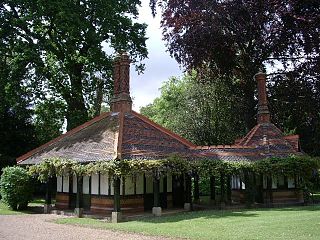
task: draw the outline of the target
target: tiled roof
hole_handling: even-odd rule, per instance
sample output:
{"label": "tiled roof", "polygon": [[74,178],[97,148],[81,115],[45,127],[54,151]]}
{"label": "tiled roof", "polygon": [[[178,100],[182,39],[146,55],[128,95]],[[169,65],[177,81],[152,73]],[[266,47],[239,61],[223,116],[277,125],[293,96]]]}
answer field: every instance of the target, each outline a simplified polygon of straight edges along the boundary
{"label": "tiled roof", "polygon": [[90,121],[36,149],[22,156],[17,159],[19,164],[36,164],[47,158],[56,157],[75,160],[79,162],[88,162],[108,160],[117,158],[128,159],[161,159],[175,153],[187,156],[190,151],[190,147],[196,146],[181,137],[151,121],[139,114],[133,111],[129,113],[108,113],[101,116]]}
{"label": "tiled roof", "polygon": [[283,136],[282,132],[274,125],[270,123],[257,124],[246,136],[234,145],[218,146],[197,146],[168,130],[155,123],[138,113],[131,111],[126,113],[106,113],[84,124],[54,140],[22,156],[18,159],[18,163],[23,164],[35,164],[46,158],[57,157],[71,159],[81,162],[87,162],[109,160],[117,158],[124,159],[163,159],[173,154],[177,154],[188,159],[199,159],[204,158],[213,160],[236,161],[255,161],[269,157],[284,157],[289,155],[298,153],[298,136]]}
{"label": "tiled roof", "polygon": [[284,136],[280,129],[277,128],[274,124],[270,123],[262,123],[256,125],[243,139],[237,140],[237,144],[229,146],[196,147],[196,151],[195,158],[204,157],[208,159],[218,159],[228,161],[255,161],[271,157],[285,157],[294,154],[301,154],[298,147],[299,136],[296,135],[292,136]]}
{"label": "tiled roof", "polygon": [[122,157],[126,159],[135,159],[139,158],[148,159],[157,159],[166,157],[173,154],[188,155],[190,151],[190,147],[194,147],[194,145],[186,140],[168,130],[153,122],[141,115],[135,112],[125,114],[124,121],[123,132],[122,153]]}
{"label": "tiled roof", "polygon": [[75,160],[81,162],[86,162],[108,160],[115,158],[116,155],[115,146],[117,139],[119,128],[119,114],[103,114],[102,116],[94,119],[76,128],[40,147],[24,155],[17,159],[19,164],[35,164],[47,158],[54,157],[58,157]]}

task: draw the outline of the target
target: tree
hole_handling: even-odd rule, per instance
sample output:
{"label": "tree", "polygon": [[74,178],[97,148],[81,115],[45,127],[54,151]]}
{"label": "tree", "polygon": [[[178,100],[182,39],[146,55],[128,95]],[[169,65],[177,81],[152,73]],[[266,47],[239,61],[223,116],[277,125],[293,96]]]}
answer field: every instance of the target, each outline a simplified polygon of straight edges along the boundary
{"label": "tree", "polygon": [[237,79],[234,92],[241,96],[243,112],[247,129],[252,128],[255,123],[254,119],[256,102],[254,97],[255,83],[252,78],[259,69],[265,68],[267,64],[277,66],[275,71],[289,72],[293,70],[297,72],[307,71],[314,76],[319,75],[320,51],[320,30],[319,26],[320,14],[320,2],[316,0],[305,1],[293,0],[282,1],[278,0],[270,1],[233,0],[229,1],[189,0],[150,0],[151,8],[155,11],[156,2],[162,6],[162,25],[165,39],[168,44],[168,50],[176,60],[188,69],[199,68],[205,63],[217,67],[225,74],[229,75],[231,79]]}
{"label": "tree", "polygon": [[[230,86],[226,85],[223,76],[218,76],[210,71],[203,70],[201,74],[201,81],[195,71],[182,77],[181,79],[174,77],[164,83],[161,89],[161,96],[152,103],[145,107],[141,108],[141,113],[145,115],[161,125],[166,127],[177,133],[196,144],[201,145],[208,145],[229,144],[233,143],[235,139],[244,133],[244,129],[238,126],[243,126],[239,113],[234,111],[238,102],[230,90]],[[214,78],[213,83],[208,83],[208,78]]]}
{"label": "tree", "polygon": [[319,147],[320,141],[320,113],[319,115],[320,101],[319,94],[316,94],[314,80],[318,81],[304,74],[292,72],[292,73],[284,75],[279,75],[273,79],[273,83],[270,83],[269,91],[270,96],[269,99],[272,115],[272,121],[279,127],[283,129],[285,133],[292,134],[299,134],[301,140],[300,142],[303,150],[309,154],[314,155],[320,155]]}
{"label": "tree", "polygon": [[65,118],[66,107],[63,101],[54,99],[49,99],[45,101],[40,103],[35,106],[34,115],[35,113],[34,125],[37,137],[40,144],[43,144],[57,137],[62,134],[63,126]]}
{"label": "tree", "polygon": [[0,55],[0,100],[0,160],[0,167],[2,168],[6,166],[15,164],[15,158],[33,148],[37,145],[37,141],[34,128],[32,125],[32,112],[30,104],[30,93],[21,81],[26,75],[26,69],[27,63],[24,58],[19,57],[15,52],[18,51],[20,46],[17,45],[12,48],[14,49],[10,55]]}
{"label": "tree", "polygon": [[[20,45],[20,51],[15,52],[20,58],[24,58],[28,64],[24,66],[28,71],[28,78],[24,79],[24,84],[32,88],[36,99],[44,99],[51,95],[60,97],[65,101],[67,110],[66,115],[68,130],[88,120],[88,109],[94,104],[98,104],[102,101],[101,94],[110,95],[113,55],[106,54],[103,50],[103,45],[116,51],[128,51],[135,61],[145,58],[147,54],[145,43],[145,33],[146,25],[135,22],[131,19],[138,16],[137,6],[141,4],[139,0],[122,1],[107,1],[89,0],[69,1],[65,0],[51,1],[38,0],[26,1],[11,1],[7,0],[0,3],[0,20],[1,26],[0,35],[1,55],[10,55],[15,47]],[[141,71],[142,65],[137,66]]]}

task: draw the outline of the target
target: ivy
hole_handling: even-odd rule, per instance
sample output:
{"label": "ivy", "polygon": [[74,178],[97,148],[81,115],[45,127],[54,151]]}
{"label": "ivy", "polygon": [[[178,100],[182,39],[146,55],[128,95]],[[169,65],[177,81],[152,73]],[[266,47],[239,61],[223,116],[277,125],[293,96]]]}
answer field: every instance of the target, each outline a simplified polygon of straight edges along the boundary
{"label": "ivy", "polygon": [[307,178],[311,177],[315,169],[318,170],[320,166],[320,161],[316,158],[312,158],[308,156],[291,156],[284,158],[272,158],[251,162],[242,161],[236,162],[231,162],[219,160],[210,160],[206,159],[189,161],[178,156],[174,155],[164,160],[118,160],[102,161],[86,164],[82,164],[72,160],[56,158],[47,159],[40,163],[29,167],[29,172],[34,175],[37,175],[39,180],[43,182],[47,181],[49,177],[68,174],[74,174],[78,176],[83,176],[97,173],[108,174],[115,177],[124,176],[135,176],[142,173],[159,179],[160,177],[165,175],[169,172],[174,175],[188,174],[190,175],[196,172],[203,177],[208,177],[213,175],[217,175],[223,172],[227,175],[238,175],[247,172],[251,172],[261,174],[277,176],[284,175],[290,177],[299,176],[303,178]]}

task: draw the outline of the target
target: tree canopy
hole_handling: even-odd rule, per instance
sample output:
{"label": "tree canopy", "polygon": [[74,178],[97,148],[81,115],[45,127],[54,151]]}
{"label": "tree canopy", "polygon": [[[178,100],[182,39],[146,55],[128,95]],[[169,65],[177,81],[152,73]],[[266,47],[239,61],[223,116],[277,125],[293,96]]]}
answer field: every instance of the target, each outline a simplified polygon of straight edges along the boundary
{"label": "tree canopy", "polygon": [[18,58],[17,56],[13,56],[10,62],[5,56],[0,55],[0,124],[0,168],[1,168],[7,165],[11,165],[15,163],[15,157],[24,153],[29,150],[37,144],[35,137],[35,130],[32,124],[32,112],[30,109],[30,92],[25,88],[27,87],[21,85],[21,81],[26,71],[24,67],[25,65],[24,59]]}
{"label": "tree canopy", "polygon": [[[68,1],[64,0],[54,1],[32,0],[34,1],[2,1],[0,5],[0,19],[1,25],[0,38],[1,52],[10,62],[14,55],[25,60],[24,67],[27,71],[23,82],[31,88],[37,101],[52,96],[62,99],[66,104],[67,129],[70,129],[88,120],[88,109],[96,102],[96,98],[102,99],[96,92],[103,93],[106,98],[110,96],[113,55],[104,52],[103,45],[115,51],[128,51],[135,62],[145,58],[147,54],[145,43],[145,33],[146,25],[138,23],[135,19],[138,15],[137,6],[141,5],[139,0],[121,1],[102,1],[94,0]],[[143,65],[136,65],[141,70]]]}
{"label": "tree canopy", "polygon": [[198,68],[205,64],[209,64],[226,74],[236,77],[231,79],[237,79],[236,91],[242,100],[242,109],[247,129],[251,128],[255,123],[254,119],[256,102],[254,97],[255,83],[252,78],[256,72],[267,67],[273,73],[303,72],[316,77],[319,73],[320,53],[320,29],[318,23],[320,19],[320,1],[312,0],[308,1],[290,0],[282,1],[278,0],[270,1],[233,0],[229,1],[189,0],[150,0],[151,7],[155,12],[157,3],[161,6],[162,14],[162,24],[163,32],[170,54],[187,69]]}
{"label": "tree canopy", "polygon": [[[188,70],[206,68],[216,69],[225,76],[224,81],[231,82],[233,95],[238,99],[239,104],[235,106],[240,113],[247,131],[256,124],[256,84],[253,78],[254,74],[261,70],[268,71],[269,102],[271,110],[272,121],[287,133],[295,133],[301,136],[302,147],[310,154],[318,154],[320,119],[318,108],[320,101],[319,75],[320,51],[320,29],[319,25],[320,15],[320,2],[315,0],[306,1],[292,0],[257,1],[243,0],[220,1],[172,0],[150,0],[151,8],[156,15],[157,4],[161,7],[163,35],[170,53],[176,60]],[[207,78],[209,82],[216,81],[216,78]]]}
{"label": "tree canopy", "polygon": [[[209,145],[232,144],[236,138],[244,134],[243,120],[237,110],[238,101],[231,91],[231,86],[227,85],[224,76],[215,75],[211,71],[202,69],[201,80],[199,80],[199,76],[195,71],[185,75],[181,78],[173,77],[163,84],[161,88],[161,96],[155,99],[153,103],[141,108],[141,113],[145,115],[159,124],[166,127],[196,144],[201,145]],[[209,83],[206,78],[213,78],[216,80]]]}
{"label": "tree canopy", "polygon": [[1,166],[14,163],[16,157],[61,134],[63,124],[66,123],[67,131],[81,124],[101,112],[101,108],[105,108],[112,94],[113,83],[112,76],[114,54],[118,52],[127,51],[135,64],[137,71],[142,71],[144,66],[141,61],[147,56],[145,31],[147,25],[137,22],[139,0],[117,1],[82,0],[76,1],[59,0],[55,1],[34,0],[27,1],[15,1],[5,0],[0,3],[0,131],[0,152]]}

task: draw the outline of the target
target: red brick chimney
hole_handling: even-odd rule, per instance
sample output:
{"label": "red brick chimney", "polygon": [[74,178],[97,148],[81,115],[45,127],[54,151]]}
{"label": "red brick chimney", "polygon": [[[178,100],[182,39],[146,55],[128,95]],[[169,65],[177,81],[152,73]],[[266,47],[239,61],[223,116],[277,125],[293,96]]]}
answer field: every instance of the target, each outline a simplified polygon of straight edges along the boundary
{"label": "red brick chimney", "polygon": [[132,110],[132,101],[130,95],[130,83],[129,85],[130,77],[130,65],[131,61],[128,56],[127,53],[121,53],[117,58],[114,64],[114,94],[111,100],[111,112],[128,112]]}
{"label": "red brick chimney", "polygon": [[257,82],[258,88],[258,115],[257,120],[258,124],[265,123],[270,123],[270,113],[268,107],[267,97],[266,90],[266,74],[261,72],[259,72],[254,76]]}

